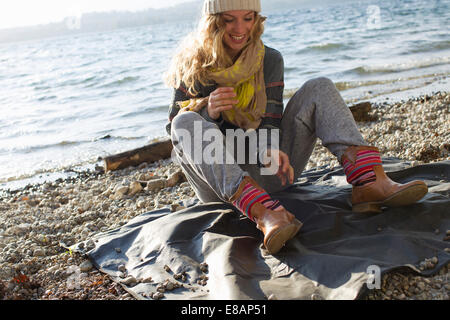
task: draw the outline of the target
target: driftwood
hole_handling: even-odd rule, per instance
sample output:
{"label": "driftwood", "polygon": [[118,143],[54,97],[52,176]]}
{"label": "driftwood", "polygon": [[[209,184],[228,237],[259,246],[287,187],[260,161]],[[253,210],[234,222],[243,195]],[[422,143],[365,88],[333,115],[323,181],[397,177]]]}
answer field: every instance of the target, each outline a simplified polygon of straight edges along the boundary
{"label": "driftwood", "polygon": [[158,161],[158,160],[170,158],[173,147],[172,143],[169,137],[163,139],[140,148],[118,154],[110,156],[104,158],[105,166],[105,172],[117,170],[132,166],[137,166],[140,164],[145,162],[150,163]]}
{"label": "driftwood", "polygon": [[374,115],[369,114],[370,110],[371,111],[372,107],[370,102],[364,102],[357,104],[349,107],[349,108],[352,113],[355,120],[355,121],[360,122],[376,121],[378,118]]}

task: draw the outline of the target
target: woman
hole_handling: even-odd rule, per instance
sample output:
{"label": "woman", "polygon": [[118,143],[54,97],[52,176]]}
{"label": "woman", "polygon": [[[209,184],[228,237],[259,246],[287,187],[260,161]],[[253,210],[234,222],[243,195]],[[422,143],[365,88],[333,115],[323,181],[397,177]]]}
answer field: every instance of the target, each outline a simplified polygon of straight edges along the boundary
{"label": "woman", "polygon": [[[177,158],[189,182],[202,202],[229,202],[255,223],[264,234],[264,245],[271,254],[277,253],[287,241],[295,236],[302,224],[276,200],[271,198],[269,193],[279,191],[293,183],[299,176],[306,165],[318,138],[339,159],[347,176],[347,181],[352,184],[352,209],[356,212],[381,212],[381,206],[398,206],[411,204],[422,198],[427,192],[427,186],[421,180],[402,185],[391,181],[384,172],[378,149],[367,145],[357,128],[351,113],[333,83],[328,78],[319,78],[307,81],[290,100],[283,112],[284,67],[282,55],[277,51],[264,45],[261,39],[265,17],[260,16],[261,7],[260,0],[206,0],[198,30],[187,37],[173,61],[167,77],[167,83],[175,89],[169,113],[168,132],[171,136]],[[239,128],[252,132],[266,130],[280,133],[280,140],[267,139],[265,146],[259,139],[257,152],[266,158],[258,157],[259,163],[225,161],[226,153],[231,151],[236,159],[236,150],[225,137],[226,130]],[[199,131],[212,133],[220,138],[226,151],[219,155],[223,161],[209,162],[195,160],[195,150],[205,151],[210,142],[205,139],[194,138],[193,144],[187,143],[186,134],[192,138]],[[271,175],[262,174],[263,164],[277,168]],[[250,142],[245,145],[246,150],[252,147]]]}

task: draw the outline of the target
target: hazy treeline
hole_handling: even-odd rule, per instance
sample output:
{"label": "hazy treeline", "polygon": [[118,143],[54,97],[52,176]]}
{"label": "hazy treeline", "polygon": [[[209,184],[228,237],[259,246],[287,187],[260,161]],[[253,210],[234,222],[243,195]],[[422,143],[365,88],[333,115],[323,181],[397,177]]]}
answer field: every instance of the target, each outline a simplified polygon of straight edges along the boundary
{"label": "hazy treeline", "polygon": [[[175,23],[178,21],[192,21],[199,18],[203,0],[195,0],[174,6],[160,9],[149,9],[136,12],[124,11],[99,12],[87,13],[79,17],[68,17],[60,22],[41,25],[6,29],[0,30],[0,43],[37,39],[41,38],[59,36],[84,32],[101,31],[105,31],[129,27],[137,27],[146,25],[166,23]],[[331,0],[262,0],[263,10],[263,14],[289,8],[299,8],[307,5],[330,2]]]}

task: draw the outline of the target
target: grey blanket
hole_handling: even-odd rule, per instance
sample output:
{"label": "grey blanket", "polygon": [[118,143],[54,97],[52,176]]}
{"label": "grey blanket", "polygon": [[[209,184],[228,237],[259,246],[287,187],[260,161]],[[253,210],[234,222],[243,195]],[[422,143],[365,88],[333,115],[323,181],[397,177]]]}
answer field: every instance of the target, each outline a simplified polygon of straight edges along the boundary
{"label": "grey blanket", "polygon": [[[130,276],[134,277],[124,287],[137,299],[150,299],[150,292],[157,292],[157,287],[169,278],[171,283],[164,293],[165,299],[266,299],[272,295],[278,299],[309,299],[316,297],[327,299],[360,299],[372,289],[379,286],[380,275],[399,268],[406,268],[426,276],[434,274],[450,260],[450,254],[443,250],[450,245],[445,239],[446,230],[450,229],[450,161],[410,167],[408,163],[393,159],[384,159],[385,169],[394,181],[406,182],[416,178],[426,181],[430,192],[419,203],[407,207],[386,209],[380,214],[353,214],[349,202],[351,187],[345,182],[345,176],[341,168],[305,171],[298,182],[288,190],[272,195],[305,224],[299,233],[277,254],[273,256],[267,253],[262,246],[263,235],[252,222],[245,218],[233,207],[222,203],[198,204],[172,214],[169,209],[156,210],[136,217],[121,228],[97,235],[94,240],[95,247],[86,253],[95,266],[119,282]],[[438,262],[434,269],[419,270],[419,263],[425,259],[437,256]]]}

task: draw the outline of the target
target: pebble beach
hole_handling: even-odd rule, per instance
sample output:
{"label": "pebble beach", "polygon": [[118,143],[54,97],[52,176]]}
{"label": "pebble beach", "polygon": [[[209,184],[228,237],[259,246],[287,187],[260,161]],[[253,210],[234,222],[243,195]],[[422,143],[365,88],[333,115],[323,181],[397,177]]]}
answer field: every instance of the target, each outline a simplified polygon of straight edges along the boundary
{"label": "pebble beach", "polygon": [[[136,167],[106,172],[100,166],[93,170],[77,172],[75,176],[50,182],[25,186],[21,189],[0,191],[0,300],[130,300],[134,299],[123,287],[98,270],[83,256],[66,248],[83,241],[88,242],[96,234],[120,227],[136,216],[155,209],[168,207],[174,212],[196,202],[195,194],[185,179],[179,167],[169,159],[152,163],[144,163]],[[369,121],[356,122],[367,142],[378,147],[384,157],[394,157],[409,161],[411,166],[450,159],[450,92],[438,92],[404,101],[385,101],[372,104]],[[423,277],[411,272],[392,272],[382,277],[382,288],[370,292],[364,299],[375,300],[450,300],[450,272],[448,264],[432,277]],[[340,164],[319,142],[315,149],[306,169],[313,169],[320,166],[336,167]],[[73,267],[81,271],[81,280],[78,286],[72,286],[68,280]],[[437,264],[436,257],[430,257],[419,263],[422,269],[432,269]],[[435,230],[448,239],[450,230]],[[445,251],[450,252],[450,243]]]}

